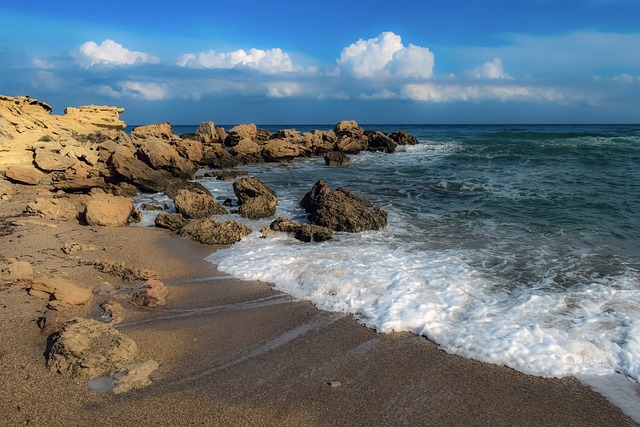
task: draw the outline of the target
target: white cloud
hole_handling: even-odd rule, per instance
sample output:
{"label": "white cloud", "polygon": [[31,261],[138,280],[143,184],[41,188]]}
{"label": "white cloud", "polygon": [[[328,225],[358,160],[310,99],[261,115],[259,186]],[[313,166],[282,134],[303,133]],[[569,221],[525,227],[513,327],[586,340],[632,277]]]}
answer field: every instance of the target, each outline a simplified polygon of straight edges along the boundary
{"label": "white cloud", "polygon": [[37,68],[47,70],[53,69],[54,67],[53,63],[42,58],[38,57],[37,57],[32,60],[32,65],[33,65]]}
{"label": "white cloud", "polygon": [[337,63],[340,70],[357,78],[412,78],[427,79],[433,76],[434,56],[429,49],[411,44],[407,48],[403,45],[401,37],[391,32],[383,32],[378,37],[367,40],[359,40],[343,49]]}
{"label": "white cloud", "polygon": [[505,79],[512,80],[512,77],[504,71],[502,63],[499,58],[495,58],[491,61],[488,61],[477,67],[471,70],[466,73],[470,78],[479,79]]}
{"label": "white cloud", "polygon": [[81,45],[75,55],[78,62],[83,66],[88,68],[97,64],[116,65],[133,65],[137,63],[159,63],[159,58],[143,52],[131,51],[126,48],[123,45],[109,39],[103,41],[100,45],[93,41],[87,41]]}
{"label": "white cloud", "polygon": [[133,81],[118,82],[119,90],[115,89],[111,86],[107,85],[102,85],[97,88],[97,92],[103,95],[116,99],[125,98],[137,99],[151,101],[157,101],[171,99],[172,97],[167,85],[154,83]]}
{"label": "white cloud", "polygon": [[283,82],[281,83],[272,83],[267,89],[266,97],[273,98],[283,98],[295,96],[301,94],[301,86],[296,83],[291,83]]}
{"label": "white cloud", "polygon": [[299,71],[299,67],[295,67],[288,53],[284,52],[279,48],[264,50],[252,48],[247,52],[242,49],[227,53],[221,52],[219,53],[214,50],[197,54],[190,53],[182,55],[177,61],[177,65],[182,67],[216,69],[231,69],[240,67],[244,67],[257,70],[263,73],[270,74],[283,73]]}
{"label": "white cloud", "polygon": [[420,84],[408,84],[403,86],[401,93],[407,99],[416,101],[429,102],[474,101],[487,101],[491,100],[508,101],[512,100],[519,101],[542,101],[564,103],[568,96],[553,88],[533,87],[518,85],[454,85],[448,84],[442,85],[438,85],[430,83],[422,83]]}
{"label": "white cloud", "polygon": [[621,75],[614,76],[613,79],[614,81],[624,83],[633,83],[640,80],[640,79],[628,74],[619,74]]}

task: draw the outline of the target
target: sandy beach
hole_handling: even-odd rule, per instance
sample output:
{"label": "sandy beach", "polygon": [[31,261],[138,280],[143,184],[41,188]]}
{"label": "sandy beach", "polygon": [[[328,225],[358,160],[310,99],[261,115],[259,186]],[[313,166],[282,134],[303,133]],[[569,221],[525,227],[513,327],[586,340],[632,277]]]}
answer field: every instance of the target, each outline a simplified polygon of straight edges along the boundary
{"label": "sandy beach", "polygon": [[[74,221],[56,221],[23,215],[24,208],[38,190],[21,185],[13,200],[2,202],[0,254],[31,262],[38,272],[62,275],[84,287],[122,284],[122,278],[98,271],[85,261],[101,260],[124,261],[127,266],[155,270],[168,289],[167,305],[153,310],[124,303],[124,319],[117,328],[137,343],[141,359],[154,358],[159,364],[149,387],[117,395],[91,390],[85,380],[72,380],[47,370],[44,354],[50,329],[41,332],[36,321],[46,310],[47,302],[12,284],[1,288],[0,414],[2,426],[34,425],[97,426],[136,425],[284,425],[325,426],[400,425],[635,425],[630,419],[604,398],[573,378],[545,379],[447,354],[424,338],[406,333],[379,334],[359,324],[349,315],[319,311],[307,302],[294,300],[263,283],[240,282],[219,272],[205,258],[216,248],[200,244],[159,229],[129,226],[116,228],[83,226]],[[58,323],[74,316],[96,317],[102,297],[96,294],[89,304],[58,311]],[[96,248],[67,255],[60,249],[71,241]]]}

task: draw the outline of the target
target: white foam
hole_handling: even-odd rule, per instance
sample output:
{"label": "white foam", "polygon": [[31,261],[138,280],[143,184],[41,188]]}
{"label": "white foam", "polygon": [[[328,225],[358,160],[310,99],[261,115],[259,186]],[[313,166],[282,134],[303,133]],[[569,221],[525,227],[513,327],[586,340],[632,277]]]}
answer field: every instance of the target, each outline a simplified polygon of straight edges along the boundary
{"label": "white foam", "polygon": [[407,331],[426,336],[449,352],[491,363],[505,365],[525,373],[548,377],[576,374],[604,375],[620,372],[636,380],[640,377],[640,284],[637,272],[631,271],[624,275],[592,281],[565,291],[546,290],[544,283],[532,288],[506,285],[471,266],[478,251],[452,250],[416,250],[390,245],[391,239],[383,232],[368,232],[355,235],[337,233],[333,241],[316,244],[303,244],[277,232],[265,240],[255,234],[227,249],[218,251],[208,258],[222,270],[239,278],[271,282],[279,289],[298,298],[309,300],[321,309],[351,313],[366,325],[382,332]]}

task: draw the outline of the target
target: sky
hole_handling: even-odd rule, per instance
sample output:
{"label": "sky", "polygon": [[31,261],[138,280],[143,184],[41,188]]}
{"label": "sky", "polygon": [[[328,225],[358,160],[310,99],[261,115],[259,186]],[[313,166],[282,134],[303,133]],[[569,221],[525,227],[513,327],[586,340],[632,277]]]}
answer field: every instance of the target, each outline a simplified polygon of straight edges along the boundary
{"label": "sky", "polygon": [[126,109],[121,117],[128,125],[169,122],[175,125],[212,121],[217,124],[329,124],[348,119],[364,124],[640,123],[640,0],[501,0],[343,1],[219,0],[177,2],[113,0],[105,2],[35,0],[28,2],[4,2],[0,7],[0,95],[27,95],[52,105],[55,114],[62,114],[66,106],[113,105]]}

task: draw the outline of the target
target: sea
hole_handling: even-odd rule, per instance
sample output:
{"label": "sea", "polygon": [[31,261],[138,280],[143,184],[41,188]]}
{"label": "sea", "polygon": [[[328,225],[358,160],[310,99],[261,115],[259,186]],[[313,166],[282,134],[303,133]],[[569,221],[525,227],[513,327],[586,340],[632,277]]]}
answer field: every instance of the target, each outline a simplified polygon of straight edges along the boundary
{"label": "sea", "polygon": [[[630,381],[640,380],[640,125],[372,125],[363,128],[388,132],[403,128],[419,140],[419,145],[399,147],[393,154],[366,152],[351,156],[349,167],[327,167],[322,158],[302,158],[289,163],[271,163],[239,168],[267,183],[279,196],[277,214],[305,222],[307,217],[298,203],[317,180],[323,179],[331,188],[346,187],[389,213],[388,226],[383,230],[358,233],[335,233],[332,241],[304,244],[285,234],[274,233],[263,239],[258,231],[273,219],[250,221],[231,214],[226,218],[244,221],[256,231],[242,241],[212,254],[208,259],[222,271],[237,278],[267,282],[298,299],[309,300],[321,310],[349,313],[363,324],[382,333],[406,331],[426,337],[447,352],[543,377],[620,375]],[[206,178],[200,181],[216,195],[234,198],[232,183]],[[258,126],[273,131],[294,127],[300,131],[333,129],[333,125],[291,126]],[[175,134],[194,132],[197,126],[174,126]]]}

